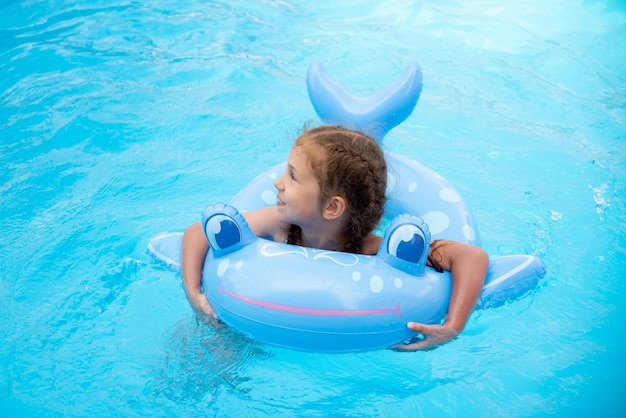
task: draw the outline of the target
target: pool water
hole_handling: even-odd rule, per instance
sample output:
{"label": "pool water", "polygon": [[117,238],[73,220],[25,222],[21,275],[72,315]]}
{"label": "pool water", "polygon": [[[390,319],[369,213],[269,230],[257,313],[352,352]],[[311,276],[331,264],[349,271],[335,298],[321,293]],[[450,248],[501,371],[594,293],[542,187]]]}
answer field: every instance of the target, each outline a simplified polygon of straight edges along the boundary
{"label": "pool water", "polygon": [[[0,416],[254,416],[626,416],[625,360],[626,194],[626,5],[622,0],[579,1],[342,1],[319,4],[308,1],[218,2],[202,1],[4,1],[0,3],[0,326]],[[424,89],[414,114],[385,138],[384,147],[426,164],[453,183],[473,211],[484,248],[492,255],[533,254],[543,259],[549,271],[535,292],[505,306],[474,313],[460,339],[430,352],[400,353],[389,351],[329,355],[280,349],[247,340],[231,328],[216,329],[197,323],[176,275],[152,261],[146,250],[149,238],[163,231],[179,231],[197,220],[206,203],[230,200],[239,189],[266,167],[283,160],[303,123],[318,120],[306,94],[305,75],[311,60],[321,60],[329,74],[355,93],[366,97],[401,75],[409,61],[418,61],[424,73]]]}

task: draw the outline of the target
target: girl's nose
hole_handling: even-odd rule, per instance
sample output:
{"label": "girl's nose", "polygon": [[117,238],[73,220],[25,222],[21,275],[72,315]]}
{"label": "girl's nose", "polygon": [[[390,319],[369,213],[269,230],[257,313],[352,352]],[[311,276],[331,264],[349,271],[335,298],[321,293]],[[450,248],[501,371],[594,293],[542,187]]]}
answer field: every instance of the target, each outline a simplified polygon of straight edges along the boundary
{"label": "girl's nose", "polygon": [[274,185],[278,190],[282,190],[284,189],[284,185],[283,178],[286,172],[285,173],[274,181]]}

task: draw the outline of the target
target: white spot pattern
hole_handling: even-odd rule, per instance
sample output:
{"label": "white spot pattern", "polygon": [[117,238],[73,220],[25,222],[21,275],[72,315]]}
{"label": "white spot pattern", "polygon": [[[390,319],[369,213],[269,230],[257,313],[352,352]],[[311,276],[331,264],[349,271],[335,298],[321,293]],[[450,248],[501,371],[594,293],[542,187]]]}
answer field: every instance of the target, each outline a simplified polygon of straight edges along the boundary
{"label": "white spot pattern", "polygon": [[277,200],[277,196],[275,191],[273,190],[266,190],[261,193],[261,197],[262,201],[268,205],[272,205],[276,204]]}
{"label": "white spot pattern", "polygon": [[370,288],[373,293],[380,293],[383,289],[383,283],[384,285],[383,279],[379,276],[375,275],[371,277],[370,282]]}
{"label": "white spot pattern", "polygon": [[438,211],[433,211],[426,214],[422,217],[425,223],[428,225],[431,235],[435,235],[440,233],[444,231],[449,227],[450,223],[449,217],[445,213]]}
{"label": "white spot pattern", "polygon": [[475,240],[475,232],[473,228],[469,225],[468,226],[467,224],[462,227],[462,232],[463,234],[468,240],[473,241]]}
{"label": "white spot pattern", "polygon": [[439,197],[444,201],[454,203],[462,201],[458,193],[452,189],[446,188],[442,188],[439,193]]}
{"label": "white spot pattern", "polygon": [[226,258],[224,260],[220,261],[220,263],[218,265],[217,272],[217,276],[221,278],[222,277],[223,277],[227,270],[230,264],[230,259]]}

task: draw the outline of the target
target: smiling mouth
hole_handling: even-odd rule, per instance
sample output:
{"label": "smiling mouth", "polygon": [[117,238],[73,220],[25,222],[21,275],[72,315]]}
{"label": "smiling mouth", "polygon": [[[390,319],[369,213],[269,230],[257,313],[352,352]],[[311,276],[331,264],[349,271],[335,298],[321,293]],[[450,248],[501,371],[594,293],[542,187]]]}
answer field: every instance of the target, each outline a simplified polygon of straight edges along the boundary
{"label": "smiling mouth", "polygon": [[285,312],[295,314],[314,316],[334,316],[338,317],[349,316],[361,316],[387,314],[394,314],[401,319],[403,314],[400,311],[400,302],[396,303],[395,307],[371,309],[335,309],[313,308],[301,307],[274,303],[244,296],[225,289],[222,281],[220,281],[218,293],[223,293],[234,299],[246,304],[257,306],[263,308],[281,312]]}

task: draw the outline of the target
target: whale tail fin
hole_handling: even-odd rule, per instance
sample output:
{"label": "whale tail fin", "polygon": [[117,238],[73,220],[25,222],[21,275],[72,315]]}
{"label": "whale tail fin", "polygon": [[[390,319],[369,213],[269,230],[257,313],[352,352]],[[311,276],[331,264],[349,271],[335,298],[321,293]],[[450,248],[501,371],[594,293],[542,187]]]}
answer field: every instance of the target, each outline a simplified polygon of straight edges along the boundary
{"label": "whale tail fin", "polygon": [[419,98],[422,87],[422,74],[418,63],[410,63],[405,72],[399,79],[384,87],[372,96],[363,98],[354,95],[328,76],[320,62],[315,61],[310,64],[307,76],[307,89],[313,106],[320,117],[326,123],[358,130],[371,136],[380,144],[387,133],[406,119],[412,112]]}

